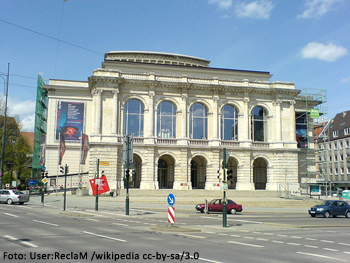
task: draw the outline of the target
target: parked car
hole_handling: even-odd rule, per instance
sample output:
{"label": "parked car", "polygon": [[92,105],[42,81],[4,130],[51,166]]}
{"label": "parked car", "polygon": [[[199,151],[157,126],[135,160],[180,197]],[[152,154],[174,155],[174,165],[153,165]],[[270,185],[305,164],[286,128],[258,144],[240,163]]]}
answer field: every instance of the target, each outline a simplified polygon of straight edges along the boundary
{"label": "parked car", "polygon": [[[208,203],[208,211],[218,212],[222,212],[223,210],[222,199],[214,199],[209,202]],[[229,199],[228,198],[226,208],[227,212],[232,214],[236,214],[236,212],[240,212],[243,210],[242,205],[237,204],[233,201]],[[204,213],[205,209],[205,204],[197,204],[195,208],[202,213]]]}
{"label": "parked car", "polygon": [[317,215],[321,215],[327,218],[331,216],[336,217],[339,215],[345,216],[350,219],[350,206],[348,202],[337,200],[326,200],[315,206],[311,207],[308,211],[309,213],[312,217],[316,217]]}
{"label": "parked car", "polygon": [[29,201],[30,200],[30,196],[29,195],[24,193],[19,190],[13,189],[1,189],[0,192],[0,202],[3,202],[9,204],[19,203],[20,204],[24,204],[24,203]]}

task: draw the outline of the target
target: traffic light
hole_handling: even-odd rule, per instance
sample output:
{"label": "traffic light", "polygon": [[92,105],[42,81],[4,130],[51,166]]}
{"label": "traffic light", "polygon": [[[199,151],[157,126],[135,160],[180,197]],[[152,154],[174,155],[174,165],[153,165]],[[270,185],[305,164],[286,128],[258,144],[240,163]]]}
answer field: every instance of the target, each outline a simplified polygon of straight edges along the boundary
{"label": "traffic light", "polygon": [[135,181],[136,179],[136,170],[132,170],[132,180]]}
{"label": "traffic light", "polygon": [[101,176],[102,176],[106,175],[104,173],[106,172],[102,171],[101,172]]}
{"label": "traffic light", "polygon": [[130,171],[128,168],[125,172],[126,174],[126,178],[129,179],[130,177]]}
{"label": "traffic light", "polygon": [[228,171],[227,169],[227,180],[229,180],[233,179],[233,172],[230,168]]}
{"label": "traffic light", "polygon": [[65,174],[68,174],[69,170],[69,168],[66,164],[65,169]]}
{"label": "traffic light", "polygon": [[216,172],[218,172],[218,176],[216,177],[220,180],[218,181],[222,181],[224,178],[224,169],[221,169]]}
{"label": "traffic light", "polygon": [[45,172],[43,170],[41,173],[41,178],[44,178],[45,176]]}
{"label": "traffic light", "polygon": [[65,168],[62,166],[60,166],[60,173],[63,173],[64,174],[65,170],[64,172]]}

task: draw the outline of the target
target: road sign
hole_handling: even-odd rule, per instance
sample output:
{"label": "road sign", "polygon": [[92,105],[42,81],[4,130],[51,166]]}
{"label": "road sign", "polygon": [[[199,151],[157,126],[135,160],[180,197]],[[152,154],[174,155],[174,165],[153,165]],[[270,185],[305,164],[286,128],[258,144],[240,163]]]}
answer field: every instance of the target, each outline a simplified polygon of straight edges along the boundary
{"label": "road sign", "polygon": [[170,193],[167,198],[168,205],[173,206],[175,203],[175,196],[171,193]]}
{"label": "road sign", "polygon": [[168,223],[174,224],[175,220],[175,208],[172,206],[171,205],[168,209]]}
{"label": "road sign", "polygon": [[47,183],[48,182],[48,178],[44,177],[42,180],[43,183]]}
{"label": "road sign", "polygon": [[30,185],[36,185],[37,184],[37,180],[33,179],[34,180],[29,180],[28,183]]}

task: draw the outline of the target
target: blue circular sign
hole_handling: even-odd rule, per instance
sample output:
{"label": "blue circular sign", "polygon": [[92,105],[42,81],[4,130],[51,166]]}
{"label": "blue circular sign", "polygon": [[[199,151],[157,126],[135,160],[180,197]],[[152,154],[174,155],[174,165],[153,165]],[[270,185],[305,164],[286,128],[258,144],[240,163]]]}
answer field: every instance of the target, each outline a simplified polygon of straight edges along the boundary
{"label": "blue circular sign", "polygon": [[169,206],[173,206],[175,203],[175,196],[171,193],[170,193],[167,198],[167,201]]}

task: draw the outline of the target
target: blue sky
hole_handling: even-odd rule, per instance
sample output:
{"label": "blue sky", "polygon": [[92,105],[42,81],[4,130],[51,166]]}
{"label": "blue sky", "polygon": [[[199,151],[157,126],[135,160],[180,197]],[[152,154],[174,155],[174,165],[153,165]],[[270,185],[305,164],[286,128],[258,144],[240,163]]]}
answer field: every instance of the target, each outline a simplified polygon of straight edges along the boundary
{"label": "blue sky", "polygon": [[[339,112],[350,110],[350,0],[344,0],[146,0],[66,0],[0,0],[0,74],[7,74],[7,66],[10,62],[9,100],[10,114],[20,116],[25,131],[33,131],[37,75],[41,72],[47,83],[49,79],[87,80],[93,73],[94,69],[101,67],[105,52],[128,50],[169,52],[194,56],[210,60],[213,67],[248,70],[267,71],[274,75],[270,81],[287,81],[295,83],[297,89],[306,90],[312,93],[322,90],[327,91],[327,116],[332,117]],[[5,82],[0,77],[0,87]]]}

